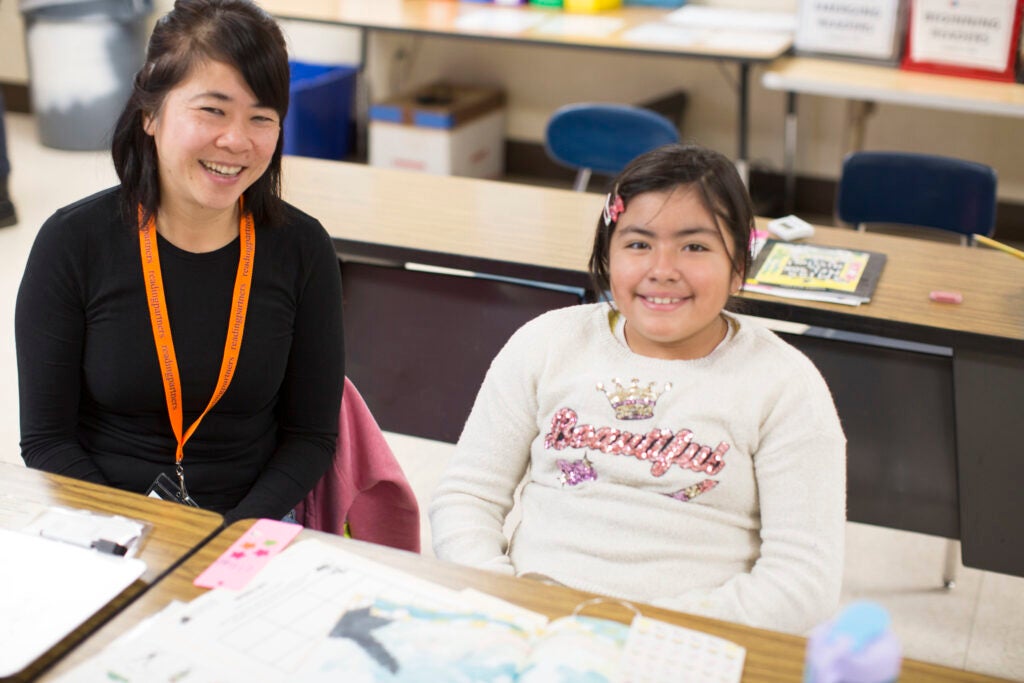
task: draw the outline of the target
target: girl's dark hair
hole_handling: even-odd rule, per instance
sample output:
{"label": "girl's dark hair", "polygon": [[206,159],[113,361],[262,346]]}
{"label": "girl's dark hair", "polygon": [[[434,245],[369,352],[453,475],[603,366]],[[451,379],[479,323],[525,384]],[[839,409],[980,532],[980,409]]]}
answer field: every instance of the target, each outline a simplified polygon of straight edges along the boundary
{"label": "girl's dark hair", "polygon": [[[144,117],[158,114],[169,91],[186,79],[197,65],[205,61],[221,62],[237,69],[255,95],[260,105],[275,109],[283,125],[289,103],[289,70],[286,44],[279,27],[267,13],[248,0],[176,0],[173,9],[157,21],[149,42],[145,64],[135,76],[132,92],[116,124],[112,145],[113,162],[122,185],[121,200],[125,219],[132,225],[138,220],[138,206],[142,207],[145,220],[154,215],[160,203],[158,158],[154,139],[144,131]],[[284,207],[280,195],[283,135],[279,135],[276,148],[266,172],[244,192],[245,206],[258,224],[280,224]]]}
{"label": "girl's dark hair", "polygon": [[[632,198],[648,192],[669,192],[680,187],[694,188],[705,210],[714,217],[731,236],[735,245],[732,260],[733,270],[744,281],[749,264],[749,242],[754,223],[754,211],[748,192],[733,163],[721,153],[698,146],[677,143],[663,146],[642,155],[631,161],[611,183],[611,192],[621,197],[624,207],[628,207]],[[610,290],[609,251],[612,236],[617,224],[616,220],[606,225],[602,215],[598,220],[589,266],[590,277],[598,296]]]}

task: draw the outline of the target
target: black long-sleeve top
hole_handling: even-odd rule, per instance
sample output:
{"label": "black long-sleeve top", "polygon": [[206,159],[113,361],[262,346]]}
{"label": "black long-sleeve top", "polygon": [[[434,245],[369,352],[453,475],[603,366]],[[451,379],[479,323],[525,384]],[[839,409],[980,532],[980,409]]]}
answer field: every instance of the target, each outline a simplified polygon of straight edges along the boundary
{"label": "black long-sleeve top", "polygon": [[[124,223],[118,211],[118,188],[111,188],[59,210],[42,226],[29,257],[15,306],[22,456],[28,466],[137,492],[145,492],[161,470],[173,476],[176,443],[170,425],[143,284],[137,226]],[[229,388],[185,445],[183,465],[190,494],[204,508],[224,513],[228,521],[249,517],[281,518],[304,497],[326,470],[334,453],[344,375],[340,272],[331,240],[318,221],[288,205],[283,226],[257,227],[252,289],[237,370]],[[157,237],[168,313],[179,366],[185,430],[206,407],[216,384],[224,348],[241,241],[208,253],[188,253]]]}

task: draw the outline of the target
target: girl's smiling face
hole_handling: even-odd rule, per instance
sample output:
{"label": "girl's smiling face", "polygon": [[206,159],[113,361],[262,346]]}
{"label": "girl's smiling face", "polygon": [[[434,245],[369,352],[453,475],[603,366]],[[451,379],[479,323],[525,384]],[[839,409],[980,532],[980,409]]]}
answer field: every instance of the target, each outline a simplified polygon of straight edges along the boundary
{"label": "girl's smiling face", "polygon": [[239,71],[223,62],[205,61],[197,64],[189,76],[167,94],[160,111],[144,120],[145,131],[154,138],[159,166],[161,206],[166,209],[168,204],[183,212],[233,210],[243,192],[266,172],[276,147],[281,123],[275,109],[261,105]]}
{"label": "girl's smiling face", "polygon": [[727,321],[720,315],[730,294],[738,291],[742,279],[734,270],[732,258],[735,246],[732,237],[720,228],[714,216],[705,209],[696,190],[683,186],[670,191],[642,193],[632,198],[617,220],[609,244],[609,274],[612,296],[619,311],[625,319],[626,340],[633,351],[641,355],[667,359],[692,359],[707,356],[721,341],[727,332]]}

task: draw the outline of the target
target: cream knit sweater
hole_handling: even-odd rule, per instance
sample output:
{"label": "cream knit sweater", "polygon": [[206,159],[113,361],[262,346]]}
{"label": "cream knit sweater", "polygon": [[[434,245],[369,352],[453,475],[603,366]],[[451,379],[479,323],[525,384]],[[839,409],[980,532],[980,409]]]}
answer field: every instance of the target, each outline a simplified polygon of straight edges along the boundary
{"label": "cream knit sweater", "polygon": [[[520,575],[537,575],[579,589],[798,634],[830,616],[838,602],[843,562],[845,507],[845,439],[827,386],[810,360],[753,320],[729,315],[731,333],[710,355],[693,361],[670,361],[635,355],[609,324],[609,306],[595,303],[545,313],[517,331],[493,362],[430,509],[434,550],[440,558]],[[520,523],[509,543],[501,530],[523,476]]]}

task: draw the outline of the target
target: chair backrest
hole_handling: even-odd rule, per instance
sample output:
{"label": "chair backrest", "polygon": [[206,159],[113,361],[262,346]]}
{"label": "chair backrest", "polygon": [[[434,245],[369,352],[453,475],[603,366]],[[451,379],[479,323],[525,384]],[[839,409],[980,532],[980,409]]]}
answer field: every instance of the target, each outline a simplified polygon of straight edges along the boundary
{"label": "chair backrest", "polygon": [[852,153],[845,158],[837,192],[836,211],[841,221],[859,226],[868,223],[884,223],[920,226],[941,229],[967,236],[974,233],[990,236],[994,230],[996,205],[996,172],[984,164],[948,157],[900,152],[865,151]]}
{"label": "chair backrest", "polygon": [[608,175],[616,174],[637,156],[662,145],[679,141],[679,131],[669,120],[653,111],[629,105],[602,103],[583,103],[563,106],[553,114],[547,126],[545,138],[546,151],[553,160],[578,171],[575,189],[581,191],[585,189],[592,171]]}

